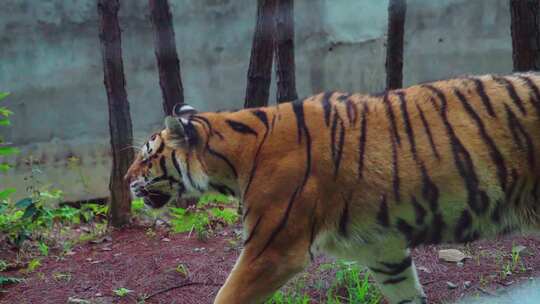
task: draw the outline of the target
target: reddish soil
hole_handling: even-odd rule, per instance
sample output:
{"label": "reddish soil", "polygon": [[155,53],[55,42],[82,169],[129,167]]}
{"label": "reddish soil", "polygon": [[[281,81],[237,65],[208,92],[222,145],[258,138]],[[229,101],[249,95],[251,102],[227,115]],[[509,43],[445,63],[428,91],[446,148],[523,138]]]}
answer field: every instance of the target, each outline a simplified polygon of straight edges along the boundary
{"label": "reddish soil", "polygon": [[[99,244],[87,243],[74,248],[71,254],[61,258],[52,256],[43,260],[41,266],[34,272],[26,276],[25,282],[8,287],[6,293],[0,293],[0,303],[66,303],[69,297],[89,300],[93,303],[135,303],[143,295],[153,295],[144,303],[210,303],[232,267],[239,252],[239,236],[234,228],[226,229],[206,242],[197,241],[194,235],[181,234],[169,235],[165,232],[148,233],[141,227],[112,232],[112,241]],[[439,247],[427,247],[415,250],[413,254],[421,280],[431,303],[447,302],[476,293],[490,293],[498,289],[516,285],[521,281],[540,274],[540,239],[530,237],[478,242],[459,249],[472,256],[463,266],[439,261],[437,255]],[[525,246],[517,271],[503,279],[503,267],[510,259],[512,244]],[[318,258],[308,271],[308,277],[322,272],[316,271],[318,264],[328,262],[329,258]],[[114,294],[113,290],[122,287],[134,290],[122,298]],[[185,265],[189,273],[187,277],[177,270],[177,265]],[[1,258],[8,258],[14,254],[5,251],[0,254]],[[324,293],[314,287],[307,287],[310,293]],[[447,281],[457,284],[456,289],[449,289]],[[331,273],[323,272],[330,283],[333,279]],[[464,287],[464,281],[471,281],[469,288]],[[23,276],[15,271],[9,275]]]}

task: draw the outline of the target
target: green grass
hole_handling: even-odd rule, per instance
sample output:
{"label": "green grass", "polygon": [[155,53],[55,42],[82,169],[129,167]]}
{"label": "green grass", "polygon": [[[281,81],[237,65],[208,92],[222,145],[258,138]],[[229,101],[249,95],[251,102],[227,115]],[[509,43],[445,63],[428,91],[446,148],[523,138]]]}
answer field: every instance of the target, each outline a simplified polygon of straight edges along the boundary
{"label": "green grass", "polygon": [[[369,274],[361,268],[357,263],[338,261],[333,263],[323,264],[319,267],[319,274],[330,271],[335,273],[333,279],[329,287],[324,284],[311,284],[307,283],[308,277],[305,275],[295,279],[292,287],[289,286],[275,293],[265,304],[299,304],[310,303],[315,300],[320,303],[335,304],[347,303],[364,304],[375,304],[380,303],[382,297],[379,291],[369,278]],[[322,298],[311,298],[309,294],[323,294]]]}

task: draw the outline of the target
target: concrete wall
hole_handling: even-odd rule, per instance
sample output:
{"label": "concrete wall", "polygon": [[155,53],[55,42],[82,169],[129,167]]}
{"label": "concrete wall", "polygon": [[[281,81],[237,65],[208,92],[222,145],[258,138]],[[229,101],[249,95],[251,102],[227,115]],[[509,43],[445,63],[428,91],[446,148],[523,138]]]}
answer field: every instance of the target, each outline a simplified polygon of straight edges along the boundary
{"label": "concrete wall", "polygon": [[[0,175],[0,187],[16,186],[22,196],[27,183],[24,179],[30,172],[29,159],[43,172],[40,176],[43,183],[63,189],[70,200],[106,196],[110,163],[107,104],[103,83],[96,0],[63,1],[59,0],[4,0],[0,16],[0,89],[13,93],[5,104],[15,111],[11,128],[0,128],[0,134],[23,150],[19,156],[12,159],[17,167],[6,175]],[[297,79],[299,96],[306,96],[325,90],[362,91],[368,92],[381,91],[384,87],[385,34],[387,19],[387,1],[329,0],[297,0],[295,8]],[[511,71],[511,45],[508,0],[449,0],[445,1],[409,0],[406,25],[404,79],[406,84],[468,73],[505,73]],[[256,0],[169,0],[172,8],[186,101],[202,110],[242,107],[256,8]],[[127,87],[136,139],[141,144],[147,134],[161,127],[161,99],[154,56],[152,28],[148,16],[147,0],[123,0],[121,10],[122,39]],[[68,160],[75,156],[80,162],[76,165]]]}

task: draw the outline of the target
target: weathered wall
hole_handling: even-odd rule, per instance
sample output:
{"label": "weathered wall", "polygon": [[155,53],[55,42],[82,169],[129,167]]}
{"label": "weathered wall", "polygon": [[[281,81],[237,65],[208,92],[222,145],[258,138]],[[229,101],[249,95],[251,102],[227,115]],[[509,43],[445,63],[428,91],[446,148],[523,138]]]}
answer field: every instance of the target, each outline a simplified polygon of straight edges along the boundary
{"label": "weathered wall", "polygon": [[[15,113],[12,128],[0,128],[0,133],[23,151],[15,160],[16,169],[0,177],[0,186],[16,186],[23,196],[29,168],[27,160],[31,157],[42,172],[41,179],[64,190],[68,199],[99,197],[107,194],[110,161],[109,150],[107,103],[103,84],[96,0],[63,1],[59,0],[4,0],[0,14],[0,90],[11,91],[12,95],[6,103]],[[329,89],[372,92],[384,89],[385,36],[387,17],[387,1],[327,0],[296,0],[296,31],[297,84],[300,97]],[[506,0],[449,1],[409,0],[406,25],[404,79],[406,84],[467,73],[511,72],[511,50],[509,8]],[[239,108],[242,104],[256,10],[256,0],[171,0],[185,92],[186,101],[204,110]],[[121,11],[121,23],[127,87],[136,139],[142,142],[144,136],[161,127],[161,98],[154,56],[152,30],[148,15],[147,0],[123,0]],[[68,160],[72,155],[82,162],[73,167]]]}

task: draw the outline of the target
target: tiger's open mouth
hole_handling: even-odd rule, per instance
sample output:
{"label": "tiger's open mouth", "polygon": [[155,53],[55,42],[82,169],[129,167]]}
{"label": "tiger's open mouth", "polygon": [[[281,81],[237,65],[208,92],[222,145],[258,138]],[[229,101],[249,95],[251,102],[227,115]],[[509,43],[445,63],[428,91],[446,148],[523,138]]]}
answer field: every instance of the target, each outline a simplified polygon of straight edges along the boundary
{"label": "tiger's open mouth", "polygon": [[170,201],[171,197],[171,195],[163,192],[154,190],[149,190],[151,191],[147,191],[147,195],[143,196],[144,203],[153,208],[159,208],[163,207],[166,203]]}
{"label": "tiger's open mouth", "polygon": [[178,183],[169,183],[171,193],[164,191],[160,189],[155,189],[157,183],[138,181],[136,181],[130,184],[131,191],[135,197],[142,198],[145,204],[153,208],[160,208],[172,200],[174,191],[179,197],[185,192],[185,188],[182,184]]}

